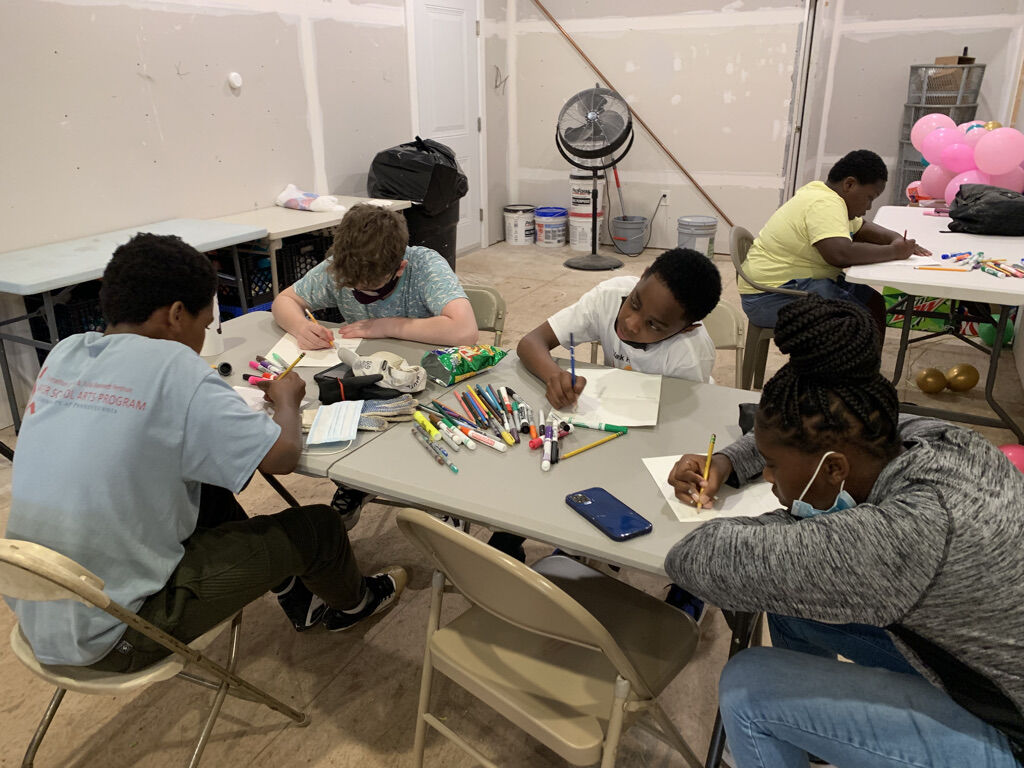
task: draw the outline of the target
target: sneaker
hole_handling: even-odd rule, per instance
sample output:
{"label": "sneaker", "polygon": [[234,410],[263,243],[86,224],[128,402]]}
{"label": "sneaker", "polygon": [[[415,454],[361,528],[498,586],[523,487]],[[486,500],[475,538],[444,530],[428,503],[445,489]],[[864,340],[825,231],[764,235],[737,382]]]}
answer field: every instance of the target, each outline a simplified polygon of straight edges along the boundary
{"label": "sneaker", "polygon": [[468,523],[464,520],[453,516],[445,515],[437,516],[441,521],[457,530],[468,533],[469,528]]}
{"label": "sneaker", "polygon": [[666,597],[665,602],[679,609],[691,616],[699,625],[706,612],[704,602],[692,594],[677,585],[672,584]]}
{"label": "sneaker", "polygon": [[360,610],[353,612],[346,612],[340,609],[328,608],[323,619],[326,628],[331,632],[348,630],[364,619],[386,610],[392,606],[405,587],[407,580],[407,575],[403,567],[393,566],[380,573],[365,578],[367,589],[365,604]]}
{"label": "sneaker", "polygon": [[273,591],[277,598],[279,604],[297,632],[303,632],[319,624],[322,620],[327,609],[327,605],[317,596],[312,593],[299,577],[291,577],[285,584]]}
{"label": "sneaker", "polygon": [[342,485],[338,485],[331,502],[331,507],[338,512],[347,531],[351,531],[359,521],[362,509],[370,498],[370,494]]}

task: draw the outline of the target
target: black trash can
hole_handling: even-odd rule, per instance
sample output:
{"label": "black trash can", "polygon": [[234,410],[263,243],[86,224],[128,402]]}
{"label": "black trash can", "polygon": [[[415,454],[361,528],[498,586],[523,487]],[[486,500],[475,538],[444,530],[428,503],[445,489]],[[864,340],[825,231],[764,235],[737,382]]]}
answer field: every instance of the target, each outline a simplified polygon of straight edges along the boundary
{"label": "black trash can", "polygon": [[435,250],[455,269],[456,236],[459,217],[459,199],[468,192],[468,181],[450,148],[433,140],[416,137],[414,141],[379,152],[371,163],[367,186],[369,196],[384,199],[412,200],[414,205],[404,211],[410,235],[410,245],[421,245]]}

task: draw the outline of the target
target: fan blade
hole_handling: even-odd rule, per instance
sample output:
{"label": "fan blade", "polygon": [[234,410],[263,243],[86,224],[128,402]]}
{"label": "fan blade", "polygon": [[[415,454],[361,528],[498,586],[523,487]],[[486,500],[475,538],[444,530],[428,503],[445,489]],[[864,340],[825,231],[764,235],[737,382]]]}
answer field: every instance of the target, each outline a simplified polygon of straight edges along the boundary
{"label": "fan blade", "polygon": [[562,134],[565,141],[571,147],[575,147],[585,142],[593,141],[594,137],[594,124],[588,123],[583,125],[566,128]]}
{"label": "fan blade", "polygon": [[612,111],[607,111],[601,114],[599,122],[606,138],[610,143],[620,136],[625,127],[625,120],[619,113]]}

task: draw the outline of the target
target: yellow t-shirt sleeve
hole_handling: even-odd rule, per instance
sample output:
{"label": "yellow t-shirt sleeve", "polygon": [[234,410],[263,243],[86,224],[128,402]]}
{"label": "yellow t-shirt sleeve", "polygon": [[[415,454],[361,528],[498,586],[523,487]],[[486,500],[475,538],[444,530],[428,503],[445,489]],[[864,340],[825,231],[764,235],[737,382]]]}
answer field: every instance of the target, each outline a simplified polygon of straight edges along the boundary
{"label": "yellow t-shirt sleeve", "polygon": [[845,205],[842,200],[837,197],[835,201],[829,200],[821,200],[813,202],[806,210],[805,219],[808,241],[812,245],[822,240],[830,238],[842,238],[851,239],[852,222],[848,219],[848,215]]}

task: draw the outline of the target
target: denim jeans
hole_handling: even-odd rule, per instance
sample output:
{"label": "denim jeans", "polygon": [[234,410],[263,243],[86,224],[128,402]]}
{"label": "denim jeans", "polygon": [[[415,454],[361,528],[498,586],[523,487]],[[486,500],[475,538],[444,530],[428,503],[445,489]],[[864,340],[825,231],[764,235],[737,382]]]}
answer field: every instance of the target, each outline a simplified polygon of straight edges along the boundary
{"label": "denim jeans", "polygon": [[[786,647],[752,648],[735,655],[726,666],[720,681],[720,706],[730,748],[738,768],[807,768],[809,752],[843,768],[1019,768],[1004,734],[973,715],[918,674],[895,670],[909,667],[881,629],[856,625],[837,627],[782,617],[769,617],[772,634]],[[834,659],[836,652],[862,663],[847,663]]]}
{"label": "denim jeans", "polygon": [[[828,299],[841,299],[856,302],[869,309],[872,301],[881,299],[881,295],[871,287],[861,284],[848,283],[841,274],[836,280],[805,278],[791,280],[785,283],[781,287],[803,290],[816,294]],[[741,305],[751,323],[763,328],[774,328],[777,323],[778,313],[781,308],[799,297],[782,294],[764,292],[766,293],[741,294]]]}

